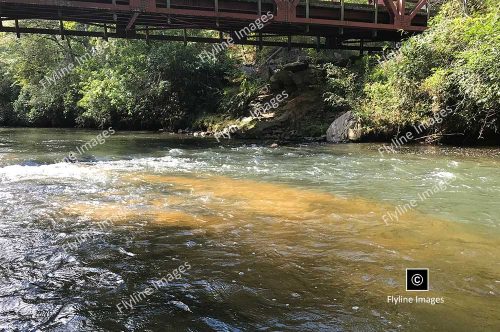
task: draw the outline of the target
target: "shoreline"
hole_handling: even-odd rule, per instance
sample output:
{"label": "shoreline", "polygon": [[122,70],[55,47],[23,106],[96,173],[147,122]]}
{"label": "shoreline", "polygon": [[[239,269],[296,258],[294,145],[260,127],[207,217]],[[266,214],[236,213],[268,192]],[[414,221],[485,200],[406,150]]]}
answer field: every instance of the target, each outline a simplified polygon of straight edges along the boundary
{"label": "shoreline", "polygon": [[[374,138],[370,137],[355,141],[348,141],[335,143],[331,142],[327,142],[325,136],[319,137],[305,137],[297,139],[291,139],[287,140],[271,138],[253,138],[236,135],[234,138],[226,138],[220,139],[220,144],[227,142],[243,142],[245,141],[255,143],[257,142],[263,145],[272,145],[283,146],[301,144],[339,145],[352,144],[378,144],[389,145],[394,139],[394,137],[383,139],[378,136]],[[208,142],[211,138],[214,142],[218,142],[213,133],[206,131],[189,131],[183,130],[179,132],[161,130],[121,129],[116,129],[116,133],[144,133],[173,136],[177,135],[186,137],[202,139]],[[464,148],[485,148],[496,149],[500,148],[500,141],[497,145],[493,144],[480,144],[476,141],[468,144],[452,144],[444,142],[424,143],[426,142],[408,142],[397,148],[396,152],[402,148],[419,147],[441,147]],[[63,127],[12,127],[0,126],[0,130],[5,129],[49,130],[65,130],[85,132],[101,132],[106,129]]]}

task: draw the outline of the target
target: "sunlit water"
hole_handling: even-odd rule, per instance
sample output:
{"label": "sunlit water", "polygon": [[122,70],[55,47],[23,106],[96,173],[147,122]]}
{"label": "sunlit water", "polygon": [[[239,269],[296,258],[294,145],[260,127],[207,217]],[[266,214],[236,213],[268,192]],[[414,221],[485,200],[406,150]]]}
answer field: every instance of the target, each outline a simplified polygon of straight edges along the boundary
{"label": "sunlit water", "polygon": [[[0,331],[431,331],[500,331],[500,150],[433,147],[404,148],[396,154],[380,156],[377,144],[321,145],[297,145],[275,148],[243,142],[224,142],[152,133],[118,133],[79,157],[80,162],[72,164],[57,162],[99,133],[91,131],[24,129],[0,129]],[[405,268],[420,267],[430,268],[430,292],[415,293],[405,292]],[[445,304],[387,304],[388,295],[443,297]],[[152,292],[134,303],[133,309],[116,306],[149,288]],[[159,287],[157,282],[185,263],[191,266]],[[422,193],[444,183],[444,188],[421,200]],[[413,199],[418,204],[402,214],[396,211]]]}

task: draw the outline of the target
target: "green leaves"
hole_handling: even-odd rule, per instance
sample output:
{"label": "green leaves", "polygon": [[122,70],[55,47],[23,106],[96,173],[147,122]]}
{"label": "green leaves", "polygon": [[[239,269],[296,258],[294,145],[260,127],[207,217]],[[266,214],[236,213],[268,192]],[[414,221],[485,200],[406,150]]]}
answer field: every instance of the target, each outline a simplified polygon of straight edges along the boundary
{"label": "green leaves", "polygon": [[356,82],[357,76],[351,71],[345,68],[332,65],[333,64],[327,64],[323,67],[326,72],[326,83],[327,85],[326,90],[323,95],[325,101],[334,111],[348,111],[355,103],[355,92],[357,89]]}
{"label": "green leaves", "polygon": [[365,89],[366,97],[360,112],[367,122],[374,125],[389,124],[395,128],[407,126],[431,116],[439,110],[451,107],[455,110],[455,115],[448,117],[439,129],[443,132],[450,131],[466,132],[478,137],[487,132],[494,133],[499,126],[500,99],[498,92],[500,88],[500,30],[498,5],[490,1],[483,2],[473,1],[469,3],[468,15],[464,15],[458,2],[451,1],[442,7],[440,14],[434,18],[430,29],[422,35],[413,37],[406,41],[396,55],[376,66],[372,71]]}
{"label": "green leaves", "polygon": [[[186,46],[179,43],[153,42],[149,44],[143,41],[117,40],[104,41],[99,39],[68,37],[63,41],[58,37],[28,35],[19,40],[1,35],[0,54],[0,74],[10,80],[6,84],[0,77],[0,108],[3,100],[14,108],[9,110],[11,116],[1,115],[6,124],[61,126],[103,127],[110,126],[133,129],[146,129],[169,128],[189,124],[192,119],[205,112],[214,112],[222,95],[226,75],[231,69],[231,65],[223,53],[214,63],[201,63],[198,57],[202,46],[190,44]],[[13,84],[19,89],[6,89]],[[12,96],[11,91],[17,92]]]}

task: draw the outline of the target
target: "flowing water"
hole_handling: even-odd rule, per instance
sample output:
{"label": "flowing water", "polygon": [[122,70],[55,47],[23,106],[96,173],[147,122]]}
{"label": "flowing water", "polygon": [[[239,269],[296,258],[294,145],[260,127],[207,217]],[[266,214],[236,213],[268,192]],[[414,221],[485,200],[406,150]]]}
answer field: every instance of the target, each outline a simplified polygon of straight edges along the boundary
{"label": "flowing water", "polygon": [[[301,145],[273,148],[247,142],[227,141],[220,144],[214,140],[153,133],[118,133],[78,156],[78,164],[59,161],[100,133],[91,131],[35,129],[0,129],[0,331],[429,331],[500,331],[500,150],[435,147],[406,147],[393,154],[379,155],[377,144]],[[405,268],[429,268],[431,289],[427,292],[405,292]],[[444,303],[388,303],[387,296],[443,298]]]}

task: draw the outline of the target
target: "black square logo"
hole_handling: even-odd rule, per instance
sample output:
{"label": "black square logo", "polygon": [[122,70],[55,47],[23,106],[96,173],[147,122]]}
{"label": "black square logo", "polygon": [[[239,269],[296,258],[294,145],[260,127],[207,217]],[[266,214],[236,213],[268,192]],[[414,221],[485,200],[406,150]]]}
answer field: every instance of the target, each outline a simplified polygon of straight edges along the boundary
{"label": "black square logo", "polygon": [[429,268],[406,268],[406,291],[429,291]]}

